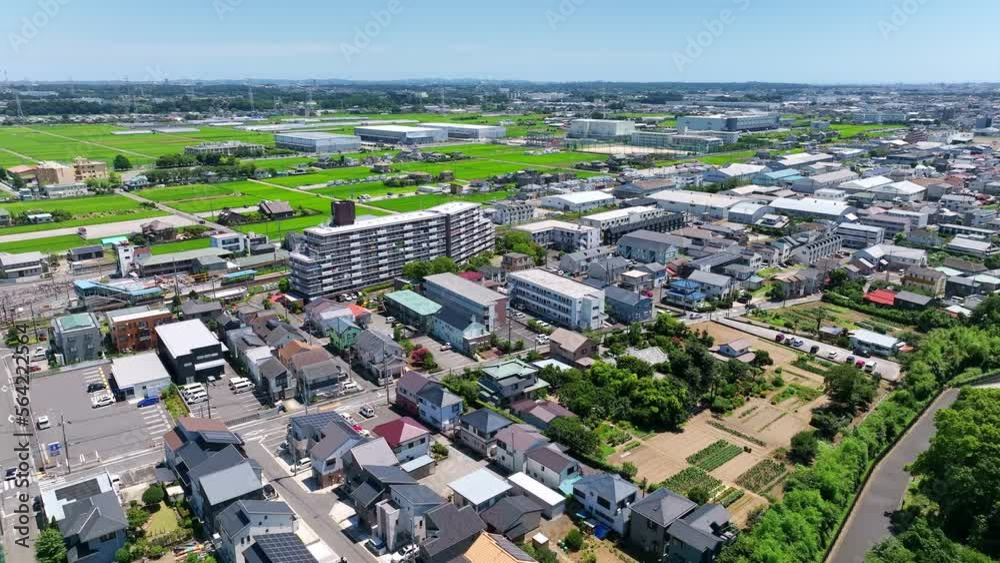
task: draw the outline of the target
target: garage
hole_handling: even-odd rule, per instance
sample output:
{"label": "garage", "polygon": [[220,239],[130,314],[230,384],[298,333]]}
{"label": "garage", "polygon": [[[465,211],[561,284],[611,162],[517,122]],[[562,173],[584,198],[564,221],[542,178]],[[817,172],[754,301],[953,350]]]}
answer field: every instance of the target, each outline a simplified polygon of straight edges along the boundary
{"label": "garage", "polygon": [[116,395],[125,400],[140,400],[151,397],[159,397],[162,391],[171,384],[171,378],[155,351],[113,359],[111,368],[113,385]]}

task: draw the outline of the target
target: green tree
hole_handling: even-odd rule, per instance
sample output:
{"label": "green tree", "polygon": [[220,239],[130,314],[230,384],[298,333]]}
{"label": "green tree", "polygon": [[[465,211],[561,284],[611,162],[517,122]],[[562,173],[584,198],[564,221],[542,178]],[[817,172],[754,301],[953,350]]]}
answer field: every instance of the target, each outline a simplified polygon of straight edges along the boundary
{"label": "green tree", "polygon": [[971,325],[983,328],[992,328],[1000,326],[1000,294],[992,294],[975,307],[969,319]]}
{"label": "green tree", "polygon": [[596,432],[588,427],[578,417],[559,417],[552,421],[545,431],[545,435],[554,442],[562,443],[575,452],[585,456],[591,456],[596,452],[599,446],[600,440]]}
{"label": "green tree", "polygon": [[627,461],[622,464],[620,471],[620,474],[625,478],[630,481],[634,479],[638,472],[638,468],[633,462]]}
{"label": "green tree", "polygon": [[693,502],[699,505],[702,505],[708,502],[711,498],[711,492],[703,486],[696,486],[688,491],[687,497]]}
{"label": "green tree", "polygon": [[579,529],[574,527],[568,532],[563,541],[567,549],[572,552],[578,551],[583,547],[584,539]]}
{"label": "green tree", "polygon": [[853,413],[868,406],[874,398],[878,387],[873,377],[852,366],[841,364],[830,369],[825,376],[825,392],[830,398],[831,404],[836,409],[844,412]]}
{"label": "green tree", "polygon": [[785,300],[787,296],[783,285],[775,283],[768,289],[767,294],[767,298],[774,302]]}
{"label": "green tree", "polygon": [[290,280],[286,277],[284,277],[279,280],[278,284],[278,288],[280,292],[285,293],[289,292],[291,289],[291,285]]}
{"label": "green tree", "polygon": [[147,488],[142,495],[142,502],[148,506],[151,505],[157,505],[162,502],[165,496],[165,492],[161,486],[154,484]]}
{"label": "green tree", "polygon": [[473,406],[478,399],[480,388],[476,379],[450,375],[444,378],[442,382],[449,390],[463,398],[466,406]]}
{"label": "green tree", "polygon": [[58,528],[49,527],[41,531],[35,541],[35,560],[39,563],[63,563],[66,561],[67,551],[65,543],[61,533]]}
{"label": "green tree", "polygon": [[794,435],[791,441],[791,447],[789,453],[789,458],[793,461],[806,465],[811,464],[817,454],[819,447],[819,441],[815,431],[803,431]]}
{"label": "green tree", "polygon": [[130,161],[126,156],[120,154],[115,156],[113,160],[113,168],[120,171],[129,170],[133,167]]}

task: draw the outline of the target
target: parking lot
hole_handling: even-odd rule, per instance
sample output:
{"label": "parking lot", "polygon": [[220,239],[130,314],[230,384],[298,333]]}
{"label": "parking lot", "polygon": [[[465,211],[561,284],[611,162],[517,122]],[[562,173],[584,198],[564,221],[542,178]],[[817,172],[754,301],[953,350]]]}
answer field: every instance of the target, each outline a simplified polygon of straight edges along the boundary
{"label": "parking lot", "polygon": [[226,363],[223,378],[204,384],[209,400],[189,405],[189,409],[193,415],[201,417],[209,417],[228,421],[234,421],[266,409],[254,392],[235,393],[229,386],[229,379],[240,376]]}
{"label": "parking lot", "polygon": [[[35,433],[39,448],[49,465],[65,466],[68,451],[71,466],[94,463],[153,447],[162,443],[162,436],[170,427],[168,415],[160,404],[140,409],[134,405],[122,402],[99,408],[93,408],[87,389],[88,383],[106,383],[110,365],[77,369],[32,379],[32,413],[34,417],[48,416],[50,426]],[[65,424],[66,444],[62,444],[64,428],[60,426],[61,419]]]}

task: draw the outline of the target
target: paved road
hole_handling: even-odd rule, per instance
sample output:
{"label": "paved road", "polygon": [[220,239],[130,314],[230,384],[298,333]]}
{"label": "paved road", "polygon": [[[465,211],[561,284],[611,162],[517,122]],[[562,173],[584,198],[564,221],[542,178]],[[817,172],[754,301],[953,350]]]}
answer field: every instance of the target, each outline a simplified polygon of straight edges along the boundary
{"label": "paved road", "polygon": [[828,558],[826,563],[860,563],[864,561],[865,554],[880,541],[890,535],[888,514],[897,510],[901,507],[905,493],[910,483],[911,476],[904,467],[913,462],[919,454],[926,450],[935,431],[934,416],[940,409],[949,407],[957,398],[959,389],[948,389],[942,393],[873,471]]}
{"label": "paved road", "polygon": [[[816,357],[826,359],[829,352],[837,353],[836,361],[843,362],[848,356],[853,355],[852,351],[837,347],[811,338],[800,337],[804,344],[800,347],[794,349],[806,354],[814,345],[820,347]],[[737,319],[719,318],[714,318],[715,322],[719,323],[770,341],[774,340],[779,331],[752,325]],[[901,368],[897,363],[881,358],[873,358],[876,363],[875,373],[885,380],[891,382],[897,382],[901,376]]]}

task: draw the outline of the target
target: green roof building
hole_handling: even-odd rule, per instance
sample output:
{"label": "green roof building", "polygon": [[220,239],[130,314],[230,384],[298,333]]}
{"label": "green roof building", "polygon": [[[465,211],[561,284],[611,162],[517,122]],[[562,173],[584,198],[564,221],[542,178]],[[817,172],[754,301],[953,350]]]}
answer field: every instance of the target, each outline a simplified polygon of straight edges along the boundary
{"label": "green roof building", "polygon": [[385,294],[384,299],[386,309],[402,323],[415,328],[423,332],[427,332],[433,319],[441,311],[442,306],[437,303],[410,290],[403,290]]}

